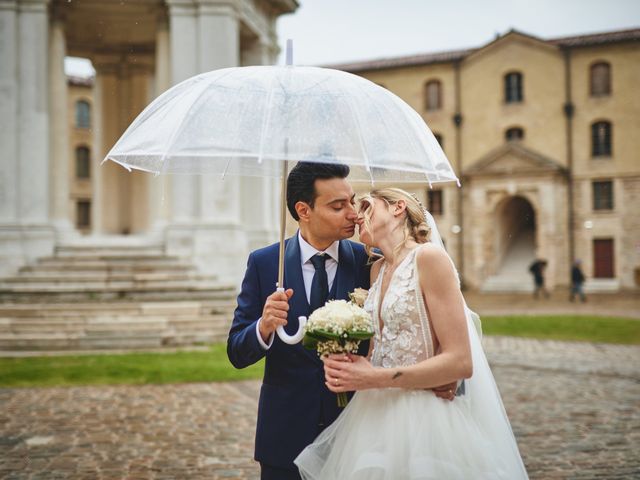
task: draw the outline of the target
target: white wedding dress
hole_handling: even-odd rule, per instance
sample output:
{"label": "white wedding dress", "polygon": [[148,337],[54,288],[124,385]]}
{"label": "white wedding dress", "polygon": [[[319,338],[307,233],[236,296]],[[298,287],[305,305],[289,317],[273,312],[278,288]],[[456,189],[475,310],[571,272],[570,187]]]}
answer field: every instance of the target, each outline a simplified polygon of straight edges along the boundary
{"label": "white wedding dress", "polygon": [[[408,390],[396,388],[364,390],[356,393],[338,419],[295,459],[303,479],[349,480],[414,480],[439,479],[508,480],[527,479],[527,474],[469,310],[465,305],[474,369],[473,376],[465,381],[465,394],[457,397],[452,402],[437,398],[431,390]],[[374,366],[389,368],[417,363],[434,355],[434,341],[418,281],[415,258],[418,246],[403,261],[394,272],[380,309],[380,283],[384,273],[385,264],[370,290],[365,309],[372,315],[375,331],[372,361]],[[379,313],[383,324],[381,330]]]}

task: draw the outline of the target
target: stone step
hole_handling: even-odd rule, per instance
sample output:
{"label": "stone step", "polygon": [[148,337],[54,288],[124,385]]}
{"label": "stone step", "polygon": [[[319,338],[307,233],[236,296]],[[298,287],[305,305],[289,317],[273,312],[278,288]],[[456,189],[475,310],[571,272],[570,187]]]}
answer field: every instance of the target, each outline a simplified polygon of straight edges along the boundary
{"label": "stone step", "polygon": [[506,293],[511,292],[531,292],[533,289],[533,283],[531,277],[527,275],[515,275],[511,276],[507,275],[496,275],[488,278],[481,287],[480,292],[502,292]]}
{"label": "stone step", "polygon": [[233,292],[233,286],[219,283],[210,279],[204,280],[194,280],[190,279],[165,281],[134,279],[136,280],[98,281],[94,279],[90,281],[72,281],[56,283],[46,282],[39,283],[26,281],[6,282],[0,282],[0,295],[4,293],[38,293],[43,292],[50,293],[83,292],[102,291],[106,292],[131,291],[156,291],[160,292],[171,291],[175,292],[184,291],[208,291]]}
{"label": "stone step", "polygon": [[164,267],[168,268],[177,266],[193,268],[193,265],[179,257],[171,256],[133,257],[98,257],[85,257],[69,257],[65,258],[59,257],[43,257],[38,259],[31,267],[35,268],[40,267],[53,267],[57,266],[62,267],[68,266],[81,267],[93,267],[97,268],[110,267],[132,268],[135,267]]}
{"label": "stone step", "polygon": [[229,326],[233,316],[229,314],[224,314],[201,316],[186,315],[182,316],[114,316],[59,318],[41,318],[35,317],[13,318],[0,318],[0,333],[37,333],[108,332],[117,332],[160,328],[164,329],[173,328],[191,331],[220,325]]}
{"label": "stone step", "polygon": [[142,273],[151,272],[174,273],[182,273],[195,271],[194,266],[184,262],[175,261],[139,262],[124,262],[120,263],[104,261],[89,261],[67,262],[57,260],[55,261],[35,264],[23,267],[18,272],[19,275],[47,275],[53,273],[67,272],[88,273]]}
{"label": "stone step", "polygon": [[98,256],[139,257],[146,257],[151,256],[162,257],[164,254],[164,246],[160,244],[136,245],[126,244],[128,245],[73,245],[57,246],[54,252],[56,257],[72,257],[85,256],[89,257]]}
{"label": "stone step", "polygon": [[53,316],[57,317],[92,316],[104,312],[119,315],[172,315],[189,314],[193,315],[223,313],[231,311],[236,307],[234,299],[209,301],[137,302],[129,303],[125,302],[117,303],[65,303],[36,305],[16,304],[0,304],[0,317],[32,317],[47,318]]}
{"label": "stone step", "polygon": [[234,311],[236,304],[234,300],[227,299],[216,301],[173,302],[153,303],[110,303],[106,305],[98,303],[74,304],[52,304],[40,307],[36,306],[17,304],[10,304],[0,305],[0,316],[44,318],[57,317],[73,318],[77,316],[93,316],[107,312],[114,315],[161,315],[174,316],[189,315],[226,314]]}
{"label": "stone step", "polygon": [[117,289],[107,291],[103,289],[76,291],[20,291],[16,292],[0,291],[0,303],[41,304],[47,304],[79,302],[96,302],[100,303],[107,302],[130,302],[195,301],[226,300],[235,299],[235,291],[228,289],[170,289],[165,290],[151,289]]}
{"label": "stone step", "polygon": [[12,351],[23,350],[80,350],[103,349],[125,349],[158,348],[164,346],[190,345],[196,343],[211,343],[223,341],[227,338],[228,328],[209,328],[196,331],[153,330],[135,330],[124,332],[92,332],[92,334],[76,333],[43,333],[31,334],[27,333],[17,334],[0,333],[0,350]]}
{"label": "stone step", "polygon": [[88,244],[57,247],[54,256],[41,259],[21,269],[17,275],[0,280],[0,350],[60,350],[157,348],[167,345],[185,345],[225,340],[235,307],[236,286],[219,282],[216,276],[199,273],[194,265],[181,258],[165,255],[163,245],[154,245],[139,238],[130,243],[121,239],[107,239],[103,245]]}
{"label": "stone step", "polygon": [[97,284],[106,282],[112,284],[123,282],[152,282],[156,281],[169,282],[191,281],[192,282],[207,282],[212,283],[216,282],[216,277],[211,275],[205,275],[192,272],[183,273],[150,271],[146,272],[112,273],[114,272],[86,272],[60,271],[59,273],[51,272],[39,272],[26,275],[4,278],[0,284],[0,290],[5,283],[5,285],[33,284],[42,283],[46,287],[63,283],[71,284],[92,282]]}

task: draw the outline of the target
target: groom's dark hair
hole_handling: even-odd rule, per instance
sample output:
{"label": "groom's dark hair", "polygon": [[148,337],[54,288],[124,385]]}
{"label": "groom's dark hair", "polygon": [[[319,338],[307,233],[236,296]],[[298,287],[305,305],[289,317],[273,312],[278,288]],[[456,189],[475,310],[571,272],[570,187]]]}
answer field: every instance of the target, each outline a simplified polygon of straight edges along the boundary
{"label": "groom's dark hair", "polygon": [[313,209],[317,193],[315,187],[315,180],[320,179],[345,178],[349,175],[350,170],[347,165],[299,161],[289,173],[287,181],[287,206],[290,213],[297,222],[299,217],[295,209],[296,203],[300,201],[307,203]]}

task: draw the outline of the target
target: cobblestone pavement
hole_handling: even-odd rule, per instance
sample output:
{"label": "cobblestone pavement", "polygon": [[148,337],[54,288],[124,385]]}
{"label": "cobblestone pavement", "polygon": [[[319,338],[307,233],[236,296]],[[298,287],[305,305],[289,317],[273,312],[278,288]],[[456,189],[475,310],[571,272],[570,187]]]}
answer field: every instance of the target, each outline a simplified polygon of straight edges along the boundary
{"label": "cobblestone pavement", "polygon": [[[259,470],[251,459],[259,381],[237,383],[28,389],[0,389],[0,479],[257,479]],[[484,343],[527,468],[532,479],[615,479],[640,478],[640,347],[545,341],[488,336]]]}

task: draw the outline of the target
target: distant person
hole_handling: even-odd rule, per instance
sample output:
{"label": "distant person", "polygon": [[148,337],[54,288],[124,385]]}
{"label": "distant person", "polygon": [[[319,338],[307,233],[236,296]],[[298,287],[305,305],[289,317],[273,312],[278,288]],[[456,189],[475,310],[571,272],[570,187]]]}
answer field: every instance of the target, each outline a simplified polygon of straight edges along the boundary
{"label": "distant person", "polygon": [[571,271],[571,286],[570,301],[574,301],[576,295],[578,295],[583,303],[586,302],[586,297],[583,290],[583,286],[585,281],[585,276],[581,268],[581,263],[582,263],[580,259],[576,259],[573,264]]}
{"label": "distant person", "polygon": [[534,290],[533,295],[536,300],[538,298],[541,291],[545,298],[549,298],[549,293],[545,286],[545,272],[547,264],[547,261],[542,259],[537,259],[530,265],[529,270],[533,276],[534,280]]}

